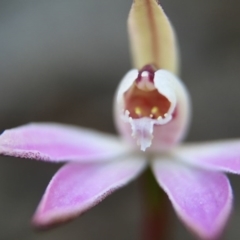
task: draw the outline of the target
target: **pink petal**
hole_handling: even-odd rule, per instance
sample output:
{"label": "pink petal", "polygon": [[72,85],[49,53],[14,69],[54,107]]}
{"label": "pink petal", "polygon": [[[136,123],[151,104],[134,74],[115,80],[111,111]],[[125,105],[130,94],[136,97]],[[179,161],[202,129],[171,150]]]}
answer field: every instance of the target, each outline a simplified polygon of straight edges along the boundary
{"label": "pink petal", "polygon": [[224,171],[232,173],[240,174],[240,140],[228,140],[230,141],[208,142],[200,144],[191,144],[185,145],[177,149],[175,152],[176,157],[188,163],[213,170]]}
{"label": "pink petal", "polygon": [[144,168],[146,164],[146,160],[132,157],[127,157],[127,160],[101,163],[71,163],[64,166],[58,171],[51,181],[39,205],[34,217],[33,222],[37,227],[47,227],[70,220],[81,214],[102,201],[105,197],[135,178]]}
{"label": "pink petal", "polygon": [[70,160],[77,161],[86,161],[93,160],[91,161],[111,159],[127,152],[127,147],[119,140],[113,136],[81,128],[59,124],[49,123],[39,123],[35,124],[29,124],[8,130],[4,131],[2,135],[0,135],[0,154],[10,156],[57,162]]}
{"label": "pink petal", "polygon": [[172,158],[167,160],[158,160],[153,163],[153,171],[160,186],[162,187],[169,197],[177,214],[184,223],[193,231],[203,239],[215,239],[221,232],[231,211],[232,199],[232,194],[231,187],[227,178],[224,174],[196,168],[175,162]]}

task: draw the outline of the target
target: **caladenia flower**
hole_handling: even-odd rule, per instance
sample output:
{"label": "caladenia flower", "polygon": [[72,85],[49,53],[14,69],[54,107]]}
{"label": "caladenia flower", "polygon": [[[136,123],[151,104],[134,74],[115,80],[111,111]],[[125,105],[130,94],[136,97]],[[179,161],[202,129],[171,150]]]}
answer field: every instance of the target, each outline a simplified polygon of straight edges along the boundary
{"label": "caladenia flower", "polygon": [[180,144],[186,133],[189,124],[190,112],[190,101],[186,88],[176,75],[178,71],[178,60],[174,32],[168,20],[160,6],[153,0],[135,0],[132,7],[129,18],[129,30],[134,69],[129,71],[123,78],[116,92],[114,102],[114,118],[120,137],[114,136],[83,128],[53,123],[39,123],[29,124],[4,131],[0,137],[0,153],[4,155],[53,162],[67,162],[53,177],[46,190],[33,218],[33,224],[38,227],[43,228],[70,220],[78,216],[101,201],[108,195],[137,177],[149,165],[159,185],[167,194],[177,214],[190,230],[203,239],[213,239],[219,236],[230,214],[232,203],[232,189],[224,172],[240,174],[240,140],[233,140],[192,144]]}

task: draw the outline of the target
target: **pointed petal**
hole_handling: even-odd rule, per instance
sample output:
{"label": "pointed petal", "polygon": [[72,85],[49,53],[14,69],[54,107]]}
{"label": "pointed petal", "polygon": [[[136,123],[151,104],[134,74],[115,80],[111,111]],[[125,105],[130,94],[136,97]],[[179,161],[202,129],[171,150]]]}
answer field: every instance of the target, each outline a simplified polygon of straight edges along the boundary
{"label": "pointed petal", "polygon": [[208,142],[200,144],[187,144],[177,149],[174,153],[176,157],[184,161],[197,166],[214,170],[230,172],[231,173],[240,174],[240,140],[230,140],[228,141],[224,141]]}
{"label": "pointed petal", "polygon": [[178,52],[176,44],[176,40],[174,32],[172,27],[168,19],[163,10],[156,0],[134,0],[129,16],[128,21],[128,28],[130,40],[133,62],[133,66],[138,69],[140,69],[144,66],[148,64],[153,64],[159,69],[163,69],[168,70],[174,73],[178,73]]}
{"label": "pointed petal", "polygon": [[2,135],[0,135],[0,154],[10,156],[57,162],[69,160],[78,161],[89,161],[104,160],[113,158],[127,151],[127,147],[115,137],[110,135],[100,133],[82,128],[79,128],[60,124],[48,123],[38,123],[36,124],[29,124],[8,130],[4,131]]}
{"label": "pointed petal", "polygon": [[105,197],[135,178],[144,168],[146,164],[145,160],[138,157],[129,157],[124,160],[112,162],[100,163],[89,163],[85,164],[79,163],[70,163],[61,168],[52,179],[34,216],[33,223],[38,227],[47,227],[70,220],[81,214],[102,201]]}
{"label": "pointed petal", "polygon": [[180,218],[188,227],[202,238],[205,239],[215,239],[221,232],[230,213],[232,202],[232,194],[231,187],[227,178],[224,174],[205,170],[199,169],[176,162],[172,159],[166,160],[158,160],[153,163],[153,171],[160,186],[162,187],[169,197],[177,214]]}

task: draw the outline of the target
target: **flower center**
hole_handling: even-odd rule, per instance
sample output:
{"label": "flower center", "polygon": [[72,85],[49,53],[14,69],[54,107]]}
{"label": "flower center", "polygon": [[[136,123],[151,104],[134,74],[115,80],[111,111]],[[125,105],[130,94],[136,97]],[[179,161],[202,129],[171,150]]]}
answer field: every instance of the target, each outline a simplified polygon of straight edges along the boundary
{"label": "flower center", "polygon": [[159,120],[166,117],[171,104],[166,97],[159,93],[154,84],[154,77],[156,69],[153,65],[146,65],[140,70],[137,78],[134,83],[129,90],[124,93],[125,105],[125,110],[129,111],[129,116],[134,119],[136,119],[144,117],[148,117],[153,119],[157,119]]}

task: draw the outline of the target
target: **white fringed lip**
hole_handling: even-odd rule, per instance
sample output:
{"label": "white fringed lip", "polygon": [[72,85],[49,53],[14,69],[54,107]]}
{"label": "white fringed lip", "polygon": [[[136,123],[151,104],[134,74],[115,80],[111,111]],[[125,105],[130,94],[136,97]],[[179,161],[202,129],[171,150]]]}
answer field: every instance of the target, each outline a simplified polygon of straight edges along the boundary
{"label": "white fringed lip", "polygon": [[[142,72],[135,69],[133,69],[126,74],[121,82],[117,91],[116,99],[116,103],[118,110],[117,114],[120,114],[121,121],[125,123],[129,123],[132,131],[131,136],[136,139],[137,144],[140,145],[141,150],[144,151],[151,146],[152,140],[154,136],[153,131],[154,125],[162,125],[166,124],[171,121],[177,102],[176,94],[174,90],[174,82],[169,72],[164,70],[157,70],[154,74],[153,81],[149,84],[146,82],[147,72],[145,71]],[[131,111],[134,111],[127,108],[126,95],[136,84],[139,84],[142,89],[145,87],[149,89],[149,93],[148,93],[146,101],[137,95],[138,101],[145,106],[142,107],[150,111],[151,110],[149,105],[145,104],[147,100],[151,99],[152,95],[151,91],[155,90],[155,96],[157,91],[161,98],[156,104],[158,106],[161,108],[161,101],[165,101],[169,102],[169,106],[166,112],[161,113],[161,115],[155,118],[152,114],[145,116],[141,115],[141,111],[136,106],[135,111],[131,116]],[[140,72],[144,80],[142,83],[136,83],[139,77]],[[139,117],[133,117],[134,114],[139,114]],[[153,108],[154,110],[155,103],[154,102]],[[142,98],[146,98],[144,95]],[[137,98],[133,98],[134,101]],[[129,104],[133,104],[131,101]]]}

